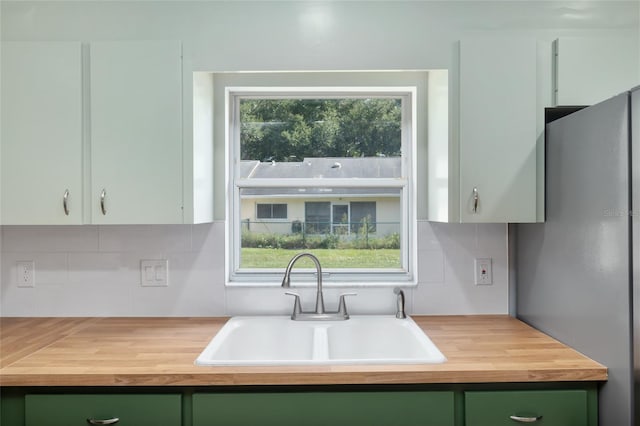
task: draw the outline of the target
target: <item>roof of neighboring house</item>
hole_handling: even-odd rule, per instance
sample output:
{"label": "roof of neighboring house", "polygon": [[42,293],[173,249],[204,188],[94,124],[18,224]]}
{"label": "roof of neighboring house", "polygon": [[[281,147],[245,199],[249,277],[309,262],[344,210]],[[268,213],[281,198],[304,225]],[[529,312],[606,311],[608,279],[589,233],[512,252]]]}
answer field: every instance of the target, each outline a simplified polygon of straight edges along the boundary
{"label": "roof of neighboring house", "polygon": [[[341,179],[356,178],[392,178],[401,177],[401,157],[364,157],[352,158],[348,157],[320,158],[306,158],[301,162],[264,162],[249,160],[240,162],[240,177],[248,179],[268,179],[291,178],[295,179],[320,178],[330,179],[335,178]],[[260,196],[313,197],[354,196],[367,197],[390,196],[400,196],[400,188],[338,188],[322,187],[320,188],[244,188],[240,191],[242,196]]]}
{"label": "roof of neighboring house", "polygon": [[401,157],[395,157],[328,157],[316,158],[306,158],[301,162],[262,162],[251,160],[241,162],[241,178],[346,178],[388,178],[401,177]]}

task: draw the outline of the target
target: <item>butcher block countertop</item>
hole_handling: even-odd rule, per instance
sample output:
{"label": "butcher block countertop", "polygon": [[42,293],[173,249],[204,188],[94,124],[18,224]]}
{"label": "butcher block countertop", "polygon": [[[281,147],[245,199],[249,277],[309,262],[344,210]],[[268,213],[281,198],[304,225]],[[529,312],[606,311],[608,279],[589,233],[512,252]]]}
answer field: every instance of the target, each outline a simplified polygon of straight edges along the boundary
{"label": "butcher block countertop", "polygon": [[228,318],[0,318],[0,386],[214,386],[237,385],[288,385],[474,383],[607,381],[607,368],[520,321],[507,316],[412,316],[448,359],[446,363],[429,365],[353,365],[274,367],[207,367],[194,365],[195,359]]}

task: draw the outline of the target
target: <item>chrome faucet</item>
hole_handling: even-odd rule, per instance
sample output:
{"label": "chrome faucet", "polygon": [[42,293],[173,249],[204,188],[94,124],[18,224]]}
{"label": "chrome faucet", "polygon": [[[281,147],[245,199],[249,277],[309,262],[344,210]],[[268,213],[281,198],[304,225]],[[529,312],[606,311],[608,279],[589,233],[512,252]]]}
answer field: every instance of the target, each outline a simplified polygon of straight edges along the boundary
{"label": "chrome faucet", "polygon": [[404,291],[397,287],[395,289],[394,287],[394,292],[397,296],[396,303],[397,303],[397,307],[396,318],[401,319],[406,319],[407,317],[405,311],[405,300]]}
{"label": "chrome faucet", "polygon": [[293,266],[301,257],[308,257],[315,263],[317,278],[317,286],[315,311],[311,312],[306,312],[302,311],[301,303],[299,294],[288,292],[284,293],[295,297],[294,308],[290,318],[293,320],[345,320],[349,319],[346,307],[345,296],[355,295],[355,293],[345,293],[340,296],[338,310],[334,312],[326,312],[324,305],[324,301],[322,289],[322,270],[320,262],[316,256],[308,252],[304,252],[296,255],[292,258],[286,268],[283,280],[281,286],[284,288],[290,288],[290,277]]}

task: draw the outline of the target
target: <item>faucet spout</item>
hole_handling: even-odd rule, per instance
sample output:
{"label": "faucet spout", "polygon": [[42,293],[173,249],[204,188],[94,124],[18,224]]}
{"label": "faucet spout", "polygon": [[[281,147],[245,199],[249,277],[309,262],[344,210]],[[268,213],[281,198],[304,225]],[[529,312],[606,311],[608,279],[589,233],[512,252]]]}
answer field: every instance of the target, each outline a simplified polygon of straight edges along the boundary
{"label": "faucet spout", "polygon": [[313,313],[321,315],[325,314],[324,299],[322,289],[322,269],[318,258],[312,254],[305,251],[294,256],[290,261],[286,268],[281,286],[284,288],[290,288],[290,277],[293,266],[301,257],[308,257],[315,263],[317,278],[317,288],[315,312]]}

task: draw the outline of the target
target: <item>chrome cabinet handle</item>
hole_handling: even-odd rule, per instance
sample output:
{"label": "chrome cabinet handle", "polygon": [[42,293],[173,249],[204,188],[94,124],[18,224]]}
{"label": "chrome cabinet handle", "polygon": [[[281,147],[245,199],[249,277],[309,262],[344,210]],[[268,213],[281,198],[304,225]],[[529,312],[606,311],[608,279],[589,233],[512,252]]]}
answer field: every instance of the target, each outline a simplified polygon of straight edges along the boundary
{"label": "chrome cabinet handle", "polygon": [[70,190],[66,189],[63,196],[63,208],[65,215],[69,216],[68,199],[69,195],[69,191]]}
{"label": "chrome cabinet handle", "polygon": [[542,416],[528,417],[526,417],[513,415],[508,418],[517,422],[524,423],[532,423],[536,422],[542,418]]}
{"label": "chrome cabinet handle", "polygon": [[479,196],[477,187],[474,187],[473,190],[473,213],[477,213],[478,209]]}
{"label": "chrome cabinet handle", "polygon": [[106,215],[105,199],[106,195],[106,189],[104,189],[101,191],[100,200],[100,204],[101,210],[103,215]]}
{"label": "chrome cabinet handle", "polygon": [[107,419],[93,419],[91,418],[87,419],[87,423],[93,425],[111,425],[115,424],[119,422],[119,418],[115,418]]}

